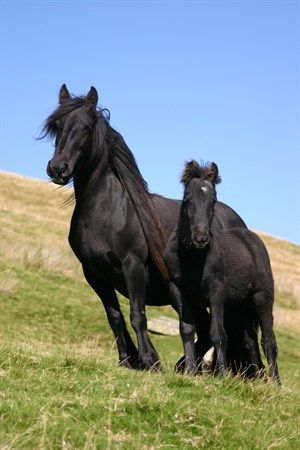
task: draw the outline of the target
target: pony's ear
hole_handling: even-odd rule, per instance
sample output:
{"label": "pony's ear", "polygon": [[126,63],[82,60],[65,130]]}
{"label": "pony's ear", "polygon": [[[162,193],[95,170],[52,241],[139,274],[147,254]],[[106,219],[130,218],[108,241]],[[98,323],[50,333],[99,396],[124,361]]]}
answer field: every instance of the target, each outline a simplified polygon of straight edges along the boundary
{"label": "pony's ear", "polygon": [[201,176],[201,168],[197,161],[193,160],[187,162],[185,166],[184,170],[181,177],[181,181],[185,186],[191,179],[196,178],[200,178]]}
{"label": "pony's ear", "polygon": [[212,162],[204,169],[204,175],[203,177],[204,179],[209,181],[214,184],[217,184],[221,182],[221,177],[219,176],[219,172],[218,167],[216,163]]}
{"label": "pony's ear", "polygon": [[71,96],[66,86],[66,84],[63,84],[60,89],[59,96],[59,103],[62,104],[68,100],[71,99]]}
{"label": "pony's ear", "polygon": [[87,95],[87,101],[88,101],[94,106],[96,106],[98,101],[98,94],[96,88],[93,86],[91,86],[90,90]]}

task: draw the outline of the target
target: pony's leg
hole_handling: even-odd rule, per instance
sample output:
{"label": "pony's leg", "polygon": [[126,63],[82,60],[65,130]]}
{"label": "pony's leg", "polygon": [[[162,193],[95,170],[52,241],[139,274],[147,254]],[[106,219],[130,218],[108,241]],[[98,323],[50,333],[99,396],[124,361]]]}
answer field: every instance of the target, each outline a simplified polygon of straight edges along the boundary
{"label": "pony's leg", "polygon": [[[170,281],[169,283],[170,299],[170,303],[174,310],[178,313],[179,323],[180,324],[182,316],[182,299],[180,290],[173,281]],[[175,373],[182,373],[184,372],[185,364],[185,356],[183,355],[176,363],[174,369]],[[180,328],[179,326],[179,330],[180,332]]]}
{"label": "pony's leg", "polygon": [[182,306],[181,313],[179,317],[180,323],[180,333],[183,345],[184,351],[184,363],[184,370],[183,368],[184,373],[194,375],[197,371],[197,363],[196,359],[194,341],[195,333],[196,329],[194,321],[195,317],[195,308],[189,295],[185,294],[182,297]]}
{"label": "pony's leg", "polygon": [[[196,360],[197,368],[197,372],[201,373],[201,369],[200,365],[204,356],[211,347],[212,346],[209,332],[211,319],[210,315],[205,308],[201,308],[201,310],[197,311],[197,315],[194,315],[195,321],[195,329],[197,336],[197,340],[194,344],[194,352]],[[175,366],[175,372],[183,373],[185,370],[185,355],[183,355],[177,362]],[[181,310],[174,308],[178,312],[180,320]]]}
{"label": "pony's leg", "polygon": [[258,319],[262,334],[262,346],[268,363],[270,376],[273,381],[281,385],[278,369],[277,362],[277,354],[278,352],[276,340],[273,329],[273,298],[268,297],[262,292],[258,292],[253,295],[253,299]]}
{"label": "pony's leg", "polygon": [[240,304],[225,312],[225,329],[228,337],[227,354],[227,361],[231,368],[234,374],[240,373],[242,375],[246,378],[251,378],[260,376],[263,366],[260,355],[257,337],[257,332],[254,323],[253,311],[242,301]]}
{"label": "pony's leg", "polygon": [[210,297],[211,324],[210,333],[212,344],[216,353],[215,372],[221,376],[227,375],[228,371],[227,361],[226,357],[227,343],[227,337],[226,332],[224,326],[224,302],[222,293],[217,290]]}
{"label": "pony's leg", "polygon": [[252,316],[250,312],[246,310],[244,313],[246,317],[245,318],[244,337],[243,341],[247,356],[244,373],[246,378],[260,377],[263,371],[264,367],[261,358],[258,342],[257,330],[251,317]]}
{"label": "pony's leg", "polygon": [[160,364],[158,355],[149,338],[147,331],[147,320],[145,310],[146,289],[147,277],[146,268],[139,259],[139,258],[134,255],[130,254],[123,261],[123,271],[130,301],[130,319],[132,327],[136,333],[138,345],[139,368],[147,370],[160,370]]}
{"label": "pony's leg", "polygon": [[99,282],[95,276],[90,273],[88,269],[83,268],[85,276],[88,282],[100,298],[105,309],[110,326],[115,336],[119,355],[119,364],[125,367],[138,369],[138,352],[133,342],[127,329],[126,325],[114,288],[108,285]]}
{"label": "pony's leg", "polygon": [[197,340],[195,343],[195,351],[197,363],[198,368],[204,356],[209,350],[212,346],[212,344],[210,336],[211,316],[205,308],[200,308],[196,316],[195,324],[197,336]]}

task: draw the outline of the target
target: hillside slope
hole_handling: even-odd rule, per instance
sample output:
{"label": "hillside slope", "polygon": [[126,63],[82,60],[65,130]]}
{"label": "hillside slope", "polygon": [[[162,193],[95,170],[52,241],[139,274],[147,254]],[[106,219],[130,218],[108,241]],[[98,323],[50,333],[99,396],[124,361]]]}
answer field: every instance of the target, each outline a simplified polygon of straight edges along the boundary
{"label": "hillside slope", "polygon": [[[68,188],[59,188],[51,183],[45,182],[7,173],[1,173],[1,200],[2,204],[1,223],[2,236],[1,255],[6,259],[17,260],[26,266],[33,266],[64,274],[74,278],[82,277],[81,269],[67,241],[70,219],[73,208],[69,201],[73,191]],[[276,238],[264,233],[258,233],[265,243],[270,256],[276,287],[280,294],[276,303],[276,319],[284,326],[297,330],[300,322],[299,310],[300,306],[300,246],[284,240]],[[282,310],[281,306],[287,306],[294,310],[290,315],[288,311]]]}
{"label": "hillside slope", "polygon": [[[81,269],[69,248],[67,238],[71,208],[60,209],[71,193],[47,183],[9,174],[1,174],[1,273],[0,296],[1,321],[0,330],[0,448],[7,449],[164,449],[223,448],[256,449],[299,449],[300,382],[299,310],[293,286],[297,278],[296,258],[299,258],[299,247],[286,242],[263,236],[271,255],[275,276],[287,276],[289,280],[277,293],[276,334],[279,346],[279,367],[283,385],[282,389],[263,381],[245,382],[233,377],[222,380],[207,376],[193,378],[173,374],[174,364],[183,352],[179,337],[150,335],[162,359],[164,373],[159,374],[131,371],[117,367],[117,351],[102,305],[82,277]],[[147,310],[149,318],[162,314],[176,317],[171,308],[153,308]],[[129,312],[128,301],[120,297],[122,310],[128,323]]]}

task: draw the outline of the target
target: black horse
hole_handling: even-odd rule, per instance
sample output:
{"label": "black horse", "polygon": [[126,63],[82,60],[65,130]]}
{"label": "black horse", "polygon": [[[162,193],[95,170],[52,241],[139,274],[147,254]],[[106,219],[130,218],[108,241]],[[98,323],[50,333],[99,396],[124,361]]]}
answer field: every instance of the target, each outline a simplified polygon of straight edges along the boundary
{"label": "black horse", "polygon": [[[54,183],[65,185],[73,178],[75,197],[75,207],[70,225],[69,243],[82,265],[84,274],[88,282],[101,299],[117,342],[120,364],[127,367],[147,369],[160,369],[159,358],[147,334],[147,322],[145,312],[145,305],[171,305],[180,314],[181,308],[180,297],[168,282],[168,274],[163,258],[163,253],[167,240],[178,221],[181,202],[149,193],[146,183],[140,173],[133,155],[120,134],[111,127],[103,109],[97,108],[98,96],[96,89],[92,86],[86,97],[72,97],[64,84],[60,90],[58,107],[45,121],[42,137],[48,135],[55,138],[55,150],[53,158],[48,162],[47,173]],[[219,202],[214,206],[219,229],[226,229],[236,226],[245,227],[244,221],[229,207]],[[135,346],[127,330],[124,318],[121,311],[115,289],[130,299],[130,320],[137,337],[138,351]]]}
{"label": "black horse", "polygon": [[[244,324],[249,324],[249,317],[253,317],[253,326],[249,336],[249,326],[243,326],[245,339],[251,342],[251,334],[254,338],[250,347],[252,353],[249,359],[259,370],[261,363],[256,347],[254,324],[256,317],[262,331],[262,344],[269,366],[272,380],[280,383],[276,359],[277,355],[277,347],[273,327],[273,316],[274,286],[268,253],[263,243],[254,233],[244,228],[234,228],[230,230],[213,231],[211,226],[213,221],[216,198],[215,186],[220,180],[216,163],[201,167],[195,160],[186,165],[182,178],[185,188],[176,238],[172,240],[173,245],[172,256],[177,250],[179,264],[173,276],[174,266],[170,266],[170,277],[175,278],[180,272],[182,287],[182,318],[181,329],[185,352],[185,365],[188,372],[196,372],[196,361],[194,353],[195,311],[209,306],[211,314],[211,340],[216,353],[215,371],[223,376],[227,372],[228,362],[226,357],[227,337],[225,329],[225,317],[230,318],[231,312],[243,305],[248,319]],[[246,315],[241,314],[240,318],[242,322]]]}

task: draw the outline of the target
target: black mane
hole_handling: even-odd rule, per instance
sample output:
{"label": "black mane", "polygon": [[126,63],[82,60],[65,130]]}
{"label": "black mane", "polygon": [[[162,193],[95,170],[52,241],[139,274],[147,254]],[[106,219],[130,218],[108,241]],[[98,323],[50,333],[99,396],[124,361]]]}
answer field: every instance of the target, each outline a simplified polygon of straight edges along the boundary
{"label": "black mane", "polygon": [[148,186],[141,174],[134,157],[131,151],[126,144],[122,136],[108,124],[109,130],[108,140],[109,144],[109,161],[113,171],[130,197],[140,221],[152,257],[165,279],[169,277],[162,255],[166,244],[166,238],[160,221],[151,200],[151,194],[149,193]]}

